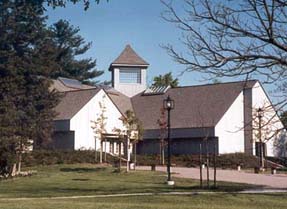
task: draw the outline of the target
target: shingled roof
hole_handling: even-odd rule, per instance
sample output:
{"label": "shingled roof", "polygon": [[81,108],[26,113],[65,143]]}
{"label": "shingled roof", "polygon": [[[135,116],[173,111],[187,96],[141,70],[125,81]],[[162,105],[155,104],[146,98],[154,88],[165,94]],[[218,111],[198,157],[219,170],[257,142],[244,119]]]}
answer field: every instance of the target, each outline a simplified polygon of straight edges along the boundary
{"label": "shingled roof", "polygon": [[64,120],[71,119],[77,112],[81,110],[81,108],[89,102],[101,89],[102,88],[95,88],[93,89],[89,89],[72,91],[61,93],[63,94],[59,104],[56,106],[55,110],[58,115],[53,119],[55,120]]}
{"label": "shingled roof", "polygon": [[157,121],[160,117],[160,110],[163,105],[163,100],[169,95],[175,102],[175,109],[171,111],[171,128],[187,128],[210,127],[214,127],[219,121],[235,100],[244,88],[252,88],[257,81],[253,80],[252,81],[215,84],[195,86],[172,88],[168,90],[165,94],[151,95],[138,94],[132,98],[132,103],[135,114],[142,122],[145,130],[154,129],[158,129]]}
{"label": "shingled roof", "polygon": [[127,45],[125,48],[117,58],[112,62],[109,70],[111,70],[111,67],[116,66],[143,66],[147,67],[149,64],[134,51],[130,45]]}

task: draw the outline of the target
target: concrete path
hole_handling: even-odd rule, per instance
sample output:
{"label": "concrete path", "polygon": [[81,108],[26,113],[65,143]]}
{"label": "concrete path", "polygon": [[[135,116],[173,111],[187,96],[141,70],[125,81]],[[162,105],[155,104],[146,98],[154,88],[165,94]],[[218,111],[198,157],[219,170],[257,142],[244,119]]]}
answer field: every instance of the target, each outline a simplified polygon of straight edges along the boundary
{"label": "concrete path", "polygon": [[[240,183],[244,183],[257,185],[261,185],[267,188],[272,188],[287,189],[287,175],[283,174],[277,174],[273,175],[268,173],[264,174],[247,173],[243,171],[231,170],[227,170],[217,169],[217,174],[216,176],[218,181],[223,181]],[[185,178],[199,179],[199,168],[172,167],[172,176],[178,177]],[[152,168],[149,166],[137,166],[137,170],[149,170]],[[166,167],[158,166],[156,168],[157,171],[161,171],[166,172]],[[206,179],[206,169],[207,168],[203,169],[203,178]],[[210,169],[210,179],[213,179],[213,169]]]}
{"label": "concrete path", "polygon": [[282,193],[286,193],[287,191],[287,190],[280,190],[276,189],[278,190],[250,190],[234,192],[224,192],[208,191],[204,191],[184,192],[167,192],[147,193],[131,193],[113,194],[93,195],[70,196],[65,196],[45,197],[29,197],[9,198],[0,198],[0,204],[2,200],[3,201],[17,201],[36,200],[34,201],[41,200],[51,200],[72,199],[93,198],[100,198],[121,197],[125,197],[142,196],[146,196],[167,195],[175,195],[180,196],[193,195],[197,195],[201,194],[201,195],[232,194],[257,194]]}

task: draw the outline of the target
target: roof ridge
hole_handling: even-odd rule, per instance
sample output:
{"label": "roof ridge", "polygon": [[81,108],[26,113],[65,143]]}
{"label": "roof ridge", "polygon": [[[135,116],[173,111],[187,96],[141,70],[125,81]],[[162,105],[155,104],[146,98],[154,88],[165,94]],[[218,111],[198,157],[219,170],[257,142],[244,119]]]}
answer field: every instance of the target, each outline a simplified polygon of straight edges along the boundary
{"label": "roof ridge", "polygon": [[251,79],[251,80],[233,81],[230,82],[216,83],[200,84],[196,85],[184,86],[179,86],[171,88],[171,89],[182,88],[196,87],[209,86],[219,85],[228,84],[242,83],[246,82],[250,82],[254,81],[257,82],[261,82],[257,79]]}
{"label": "roof ridge", "polygon": [[86,91],[96,90],[100,89],[99,90],[104,88],[100,88],[94,87],[95,88],[84,89],[80,89],[72,90],[61,92],[62,93],[69,93],[73,92]]}

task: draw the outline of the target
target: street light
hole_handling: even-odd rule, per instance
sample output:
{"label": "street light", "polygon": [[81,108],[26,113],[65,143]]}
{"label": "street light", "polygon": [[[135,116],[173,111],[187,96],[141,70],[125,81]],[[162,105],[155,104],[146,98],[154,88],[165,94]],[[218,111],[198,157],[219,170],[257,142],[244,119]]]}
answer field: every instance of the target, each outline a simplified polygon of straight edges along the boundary
{"label": "street light", "polygon": [[167,182],[168,185],[174,185],[174,181],[171,180],[171,171],[170,173],[171,161],[170,159],[171,155],[171,148],[170,143],[171,145],[170,132],[170,112],[173,108],[174,110],[174,100],[171,99],[168,94],[168,96],[163,102],[164,109],[168,111],[168,121],[167,125],[168,131],[168,154],[167,171],[168,175]]}
{"label": "street light", "polygon": [[263,150],[262,135],[262,124],[263,110],[262,108],[258,108],[257,111],[258,118],[259,122],[258,126],[259,132],[258,136],[259,140],[259,161],[260,169],[263,169],[264,165]]}

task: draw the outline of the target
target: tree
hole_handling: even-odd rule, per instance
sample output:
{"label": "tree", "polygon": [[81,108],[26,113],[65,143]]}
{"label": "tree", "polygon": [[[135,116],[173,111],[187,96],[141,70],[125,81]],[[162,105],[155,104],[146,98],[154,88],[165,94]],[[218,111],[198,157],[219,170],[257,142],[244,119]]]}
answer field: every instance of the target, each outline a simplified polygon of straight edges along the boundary
{"label": "tree", "polygon": [[126,134],[127,138],[126,142],[127,156],[127,172],[129,169],[130,154],[129,151],[130,147],[130,143],[134,145],[134,155],[135,159],[134,160],[136,164],[136,145],[138,141],[142,139],[143,133],[143,129],[142,125],[140,121],[132,110],[127,110],[125,113],[125,117],[122,117],[121,119],[126,130]]}
{"label": "tree", "polygon": [[277,0],[270,0],[228,1],[214,1],[206,0],[202,1],[192,0],[185,0],[184,11],[178,11],[171,2],[161,0],[166,9],[162,15],[165,20],[176,25],[178,29],[182,31],[183,35],[182,39],[183,47],[187,53],[182,53],[173,46],[169,44],[164,46],[168,53],[179,63],[184,65],[187,72],[198,72],[210,75],[211,79],[215,77],[234,77],[243,76],[247,79],[253,76],[257,76],[267,83],[274,83],[283,87],[281,88],[284,98],[281,104],[286,104],[287,90],[286,85],[287,72],[286,74],[287,62],[286,60],[287,50],[286,44],[287,40],[287,30],[286,26],[287,18],[287,5],[285,1]]}
{"label": "tree", "polygon": [[[97,117],[96,121],[92,121],[93,125],[92,127],[97,138],[100,139],[100,163],[104,162],[103,161],[103,142],[105,138],[103,136],[106,132],[106,122],[107,118],[105,114],[106,114],[106,110],[105,101],[106,96],[104,95],[102,99],[103,100],[99,102],[100,112],[98,115],[98,119]],[[96,138],[95,141],[95,160],[96,158],[96,152],[97,154],[96,147]],[[106,161],[106,149],[105,151],[105,163]],[[106,147],[106,142],[105,144],[105,149]]]}
{"label": "tree", "polygon": [[169,73],[162,75],[161,75],[154,77],[152,87],[158,87],[167,86],[169,85],[173,88],[178,86],[178,79],[173,79],[172,73],[170,71]]}
{"label": "tree", "polygon": [[[124,113],[126,114],[119,119],[123,121],[122,122],[124,127],[124,129],[122,130],[118,128],[114,128],[114,130],[119,136],[119,138],[120,142],[124,141],[126,146],[127,162],[127,172],[129,171],[130,153],[129,151],[131,147],[129,146],[134,145],[134,161],[136,164],[136,145],[138,141],[142,139],[143,135],[143,127],[141,121],[136,117],[135,113],[131,110],[128,110]],[[121,155],[120,158],[121,160]]]}
{"label": "tree", "polygon": [[157,122],[158,126],[159,124],[160,134],[159,138],[160,142],[160,164],[164,165],[165,163],[165,151],[166,141],[165,143],[167,127],[167,122],[165,113],[165,109],[162,107],[160,110],[160,117]]}
{"label": "tree", "polygon": [[47,78],[53,68],[54,64],[51,57],[54,55],[50,52],[49,40],[42,38],[46,36],[45,23],[46,19],[42,6],[34,1],[27,1],[21,0],[15,1],[9,0],[5,0],[0,2],[0,79],[0,149],[9,152],[9,154],[1,153],[9,157],[4,164],[7,163],[2,171],[11,173],[12,164],[16,163],[16,155],[18,155],[19,172],[21,168],[21,159],[22,153],[26,147],[30,145],[31,139],[36,144],[40,144],[48,137],[46,133],[50,132],[51,127],[50,123],[55,115],[53,108],[55,107],[58,96],[55,91],[49,91],[49,87],[51,83]]}
{"label": "tree", "polygon": [[91,47],[91,43],[86,43],[83,37],[78,34],[80,30],[79,28],[76,28],[69,24],[69,22],[64,20],[60,20],[48,28],[50,37],[51,36],[50,40],[52,40],[51,46],[53,46],[55,55],[55,61],[58,65],[57,70],[54,70],[50,76],[55,79],[59,77],[65,77],[75,79],[87,84],[94,84],[98,82],[92,80],[104,73],[104,71],[100,71],[95,68],[96,64],[96,60],[92,60],[92,58],[78,59],[78,57],[86,53]]}
{"label": "tree", "polygon": [[281,120],[284,125],[285,129],[287,129],[287,111],[283,111],[285,112],[282,112],[280,116],[281,118]]}

